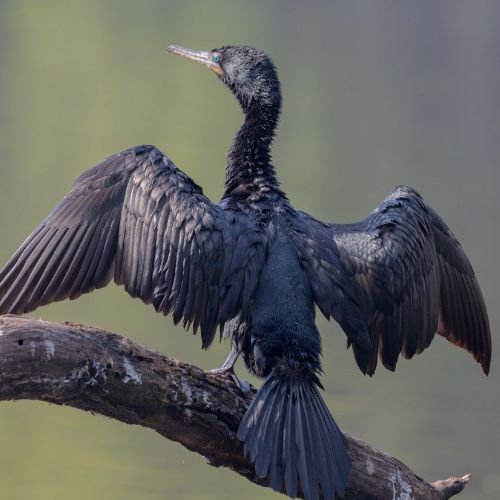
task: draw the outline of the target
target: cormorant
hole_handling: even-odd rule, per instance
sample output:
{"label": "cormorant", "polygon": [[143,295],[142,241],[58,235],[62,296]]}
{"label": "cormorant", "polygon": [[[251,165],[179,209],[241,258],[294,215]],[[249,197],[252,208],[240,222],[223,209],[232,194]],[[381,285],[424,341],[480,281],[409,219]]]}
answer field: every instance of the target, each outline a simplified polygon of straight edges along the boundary
{"label": "cormorant", "polygon": [[172,314],[174,322],[200,329],[203,349],[210,347],[219,326],[232,341],[232,350],[221,370],[230,371],[240,353],[249,371],[265,379],[239,427],[238,435],[259,476],[268,477],[273,488],[296,497],[300,485],[306,499],[343,497],[348,485],[351,464],[345,439],[320,396],[320,336],[315,323],[315,304],[327,318],[332,317],[342,326],[361,372],[373,375],[379,358],[384,366],[393,371],[400,354],[409,359],[429,346],[436,332],[471,353],[487,375],[490,366],[491,344],[488,318],[481,291],[467,257],[452,232],[413,188],[397,186],[372,214],[359,223],[342,225],[322,222],[294,208],[280,187],[271,160],[270,149],[281,109],[281,90],[275,66],[263,51],[245,46],[227,46],[205,52],[170,46],[169,51],[205,65],[233,92],[246,117],[229,150],[223,198],[217,205],[211,202],[197,185],[154,146],[140,146],[118,153],[82,174],[65,197],[28,238],[0,273],[0,313],[25,313],[55,301],[75,298],[114,281],[131,295],[153,305],[158,312]]}

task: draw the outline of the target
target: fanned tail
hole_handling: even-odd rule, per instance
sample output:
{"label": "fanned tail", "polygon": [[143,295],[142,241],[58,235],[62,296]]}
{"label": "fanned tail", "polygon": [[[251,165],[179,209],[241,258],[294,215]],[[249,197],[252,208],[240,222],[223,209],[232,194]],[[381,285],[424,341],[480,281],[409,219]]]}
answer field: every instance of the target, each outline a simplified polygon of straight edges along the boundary
{"label": "fanned tail", "polygon": [[351,462],[347,452],[347,441],[333,419],[320,394],[314,381],[310,378],[296,379],[289,379],[281,375],[271,374],[256,395],[241,423],[238,432],[238,438],[243,441],[245,454],[255,463],[256,474],[260,477],[268,477],[272,488],[277,491],[281,491],[283,486],[288,496],[297,497],[299,484],[306,500],[317,500],[321,496],[327,500],[344,496],[348,482]]}

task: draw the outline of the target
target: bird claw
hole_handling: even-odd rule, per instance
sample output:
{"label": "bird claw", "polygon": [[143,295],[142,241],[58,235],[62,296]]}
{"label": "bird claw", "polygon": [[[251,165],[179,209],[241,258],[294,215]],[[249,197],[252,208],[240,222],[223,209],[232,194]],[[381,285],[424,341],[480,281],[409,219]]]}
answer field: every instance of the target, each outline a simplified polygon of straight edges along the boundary
{"label": "bird claw", "polygon": [[229,375],[230,372],[233,372],[234,374],[234,370],[231,368],[226,368],[223,366],[218,368],[209,370],[209,373],[216,375],[224,376],[225,375]]}
{"label": "bird claw", "polygon": [[250,382],[244,380],[240,380],[238,379],[237,378],[239,387],[243,394],[246,395],[250,393],[252,388]]}
{"label": "bird claw", "polygon": [[239,387],[243,394],[248,394],[251,390],[251,385],[248,381],[240,380],[237,376],[235,372],[233,367],[227,368],[223,366],[223,367],[215,369],[210,370],[209,373],[219,376],[228,377]]}

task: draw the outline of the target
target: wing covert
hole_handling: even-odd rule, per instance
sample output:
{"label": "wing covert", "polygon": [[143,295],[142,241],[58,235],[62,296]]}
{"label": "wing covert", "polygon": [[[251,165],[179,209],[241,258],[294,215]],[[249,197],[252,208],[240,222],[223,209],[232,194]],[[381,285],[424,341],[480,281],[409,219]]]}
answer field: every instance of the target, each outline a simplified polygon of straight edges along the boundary
{"label": "wing covert", "polygon": [[[488,373],[491,355],[491,340],[487,313],[483,298],[472,268],[459,243],[438,215],[427,205],[415,190],[400,185],[382,203],[377,209],[364,220],[357,224],[327,225],[331,241],[326,244],[337,252],[341,263],[336,272],[346,274],[342,286],[351,290],[369,334],[371,344],[369,352],[355,341],[356,336],[346,330],[358,364],[364,373],[373,374],[376,368],[378,355],[386,368],[394,370],[400,353],[408,359],[428,347],[437,331],[455,344],[469,351],[481,365],[484,372]],[[326,303],[333,307],[338,300],[333,284],[316,298],[317,304]],[[338,287],[339,278],[332,280],[334,272],[316,256],[316,266]],[[311,281],[317,280],[317,273],[309,271]]]}
{"label": "wing covert", "polygon": [[172,162],[157,150],[153,150],[132,174],[125,193],[122,210],[115,267],[115,282],[124,285],[129,294],[153,305],[157,311],[166,315],[172,313],[175,324],[182,320],[185,327],[193,326],[194,331],[201,329],[203,347],[208,347],[213,340],[216,328],[220,321],[220,310],[226,257],[233,240],[230,226],[222,209],[210,201],[193,181],[174,166]]}

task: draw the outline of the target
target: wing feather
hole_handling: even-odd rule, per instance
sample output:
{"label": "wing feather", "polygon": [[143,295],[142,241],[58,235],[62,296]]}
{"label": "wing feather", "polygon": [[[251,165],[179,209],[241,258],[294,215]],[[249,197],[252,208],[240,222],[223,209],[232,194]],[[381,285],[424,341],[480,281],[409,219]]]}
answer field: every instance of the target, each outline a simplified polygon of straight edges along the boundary
{"label": "wing feather", "polygon": [[[375,371],[378,353],[385,367],[394,370],[400,354],[409,359],[429,346],[436,332],[445,337],[452,343],[469,351],[488,374],[491,356],[491,339],[489,323],[484,300],[472,268],[460,244],[439,216],[427,205],[415,190],[399,185],[373,213],[360,223],[341,225],[326,225],[307,216],[308,223],[300,226],[297,248],[312,284],[317,305],[327,317],[332,310],[343,309],[341,325],[348,335],[348,343],[353,345],[354,355],[362,371],[371,375]],[[345,315],[358,314],[367,328],[370,341],[368,350],[358,341],[363,338],[362,330],[351,320],[345,322]],[[354,305],[349,313],[339,289]],[[325,240],[325,233],[329,234],[330,240]]]}
{"label": "wing feather", "polygon": [[[252,298],[265,257],[266,236],[255,230],[255,223],[245,214],[234,215],[228,207],[212,204],[196,184],[153,146],[140,146],[115,155],[87,171],[77,179],[70,192],[23,244],[0,273],[0,313],[26,313],[51,302],[74,298],[106,285],[112,278],[132,296],[153,304],[157,311],[166,314],[171,313],[175,322],[201,329],[202,347],[208,347],[213,340],[217,326],[221,326],[247,306]],[[235,253],[241,258],[236,263],[232,257]]]}

